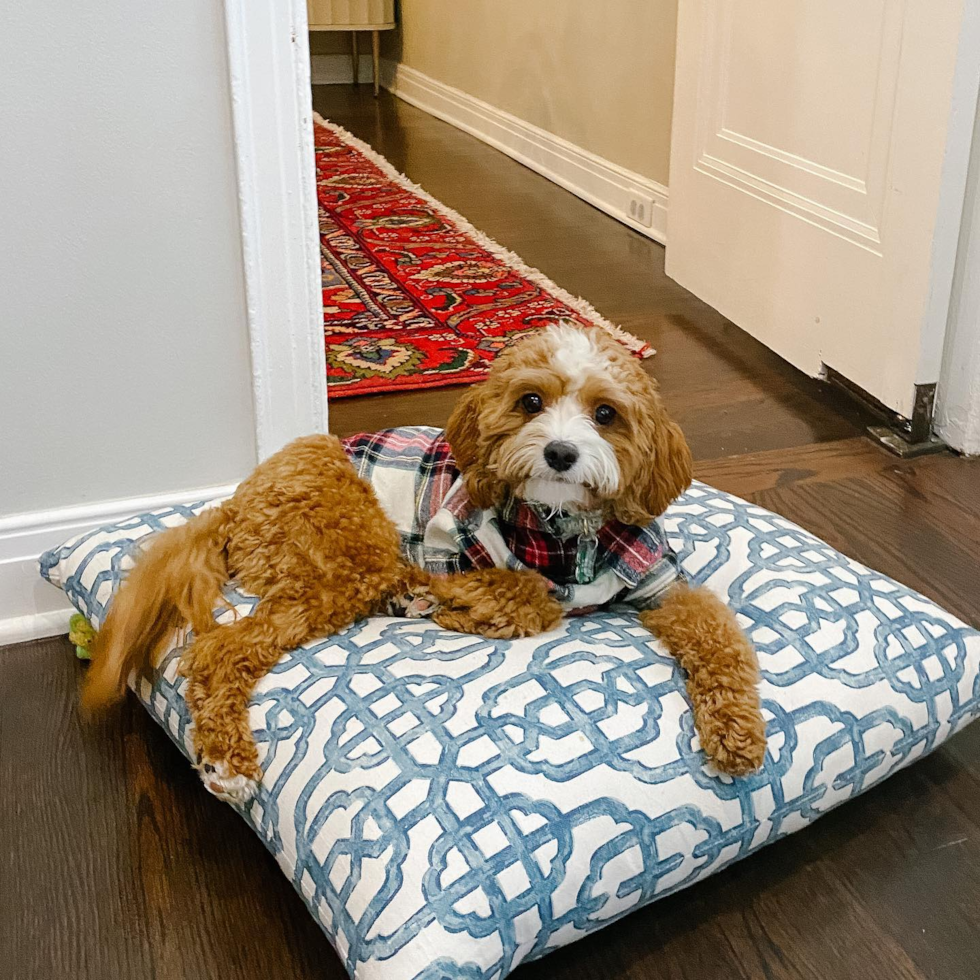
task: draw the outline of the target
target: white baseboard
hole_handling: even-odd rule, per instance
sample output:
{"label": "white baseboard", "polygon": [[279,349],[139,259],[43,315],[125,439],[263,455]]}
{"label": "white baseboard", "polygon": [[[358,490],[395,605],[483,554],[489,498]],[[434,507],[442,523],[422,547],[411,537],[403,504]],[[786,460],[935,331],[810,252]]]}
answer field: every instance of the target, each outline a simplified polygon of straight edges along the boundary
{"label": "white baseboard", "polygon": [[157,510],[174,505],[227,496],[234,492],[235,485],[228,485],[67,507],[0,518],[0,646],[65,633],[72,608],[61,591],[40,578],[36,561],[43,552],[86,530],[124,518],[135,513]]}
{"label": "white baseboard", "polygon": [[[344,54],[311,55],[311,84],[352,84],[352,65],[350,55]],[[371,84],[373,79],[372,62],[370,53],[361,52],[358,71],[360,83]]]}
{"label": "white baseboard", "polygon": [[[444,84],[406,65],[382,62],[381,83],[403,100],[491,145],[637,231],[661,243],[666,244],[668,190],[665,186],[618,165],[453,87]],[[641,221],[631,214],[631,200],[642,201],[646,220]]]}
{"label": "white baseboard", "polygon": [[55,611],[0,620],[0,654],[3,647],[27,641],[67,634],[69,620],[74,610],[65,599],[62,608]]}

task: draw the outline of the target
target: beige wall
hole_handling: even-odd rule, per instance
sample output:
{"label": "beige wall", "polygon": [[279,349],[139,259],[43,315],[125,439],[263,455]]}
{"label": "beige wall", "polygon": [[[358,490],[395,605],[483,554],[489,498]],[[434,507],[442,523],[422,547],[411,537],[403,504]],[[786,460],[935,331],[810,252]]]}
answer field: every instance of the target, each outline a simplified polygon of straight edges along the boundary
{"label": "beige wall", "polygon": [[667,185],[674,63],[674,50],[677,0],[401,0],[399,34],[386,39],[386,55],[649,178]]}

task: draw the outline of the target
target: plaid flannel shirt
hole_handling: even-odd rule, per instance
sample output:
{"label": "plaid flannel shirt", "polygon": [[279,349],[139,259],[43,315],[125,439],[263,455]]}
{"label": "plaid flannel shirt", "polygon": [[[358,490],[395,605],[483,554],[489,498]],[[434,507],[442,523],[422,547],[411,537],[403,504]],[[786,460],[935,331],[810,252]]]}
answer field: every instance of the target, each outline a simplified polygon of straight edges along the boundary
{"label": "plaid flannel shirt", "polygon": [[401,427],[343,439],[344,447],[358,474],[372,485],[382,505],[400,532],[404,557],[438,575],[490,567],[536,570],[548,579],[552,591],[568,612],[582,613],[614,601],[626,601],[640,608],[651,608],[682,573],[658,521],[641,528],[603,519],[597,512],[552,516],[544,508],[511,498],[496,510],[481,510],[471,502],[443,431],[432,427]]}

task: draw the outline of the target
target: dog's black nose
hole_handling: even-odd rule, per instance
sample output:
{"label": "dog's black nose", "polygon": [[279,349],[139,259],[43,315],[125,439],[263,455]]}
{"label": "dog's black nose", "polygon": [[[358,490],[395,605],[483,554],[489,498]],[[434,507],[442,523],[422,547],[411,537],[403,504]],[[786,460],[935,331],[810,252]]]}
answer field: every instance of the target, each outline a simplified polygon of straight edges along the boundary
{"label": "dog's black nose", "polygon": [[557,472],[564,472],[570,469],[577,461],[579,454],[577,448],[568,442],[552,441],[544,448],[544,457],[549,467]]}

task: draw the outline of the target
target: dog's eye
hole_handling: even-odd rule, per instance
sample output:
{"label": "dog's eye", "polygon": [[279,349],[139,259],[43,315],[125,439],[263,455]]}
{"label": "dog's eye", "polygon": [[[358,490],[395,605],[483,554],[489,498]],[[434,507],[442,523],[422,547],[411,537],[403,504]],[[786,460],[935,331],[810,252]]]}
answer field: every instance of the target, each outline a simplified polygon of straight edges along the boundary
{"label": "dog's eye", "polygon": [[605,426],[611,424],[615,419],[617,414],[615,409],[611,405],[604,404],[599,406],[595,409],[594,416],[595,422],[600,425]]}
{"label": "dog's eye", "polygon": [[543,401],[540,395],[534,393],[530,393],[523,396],[521,400],[521,404],[526,412],[533,415],[542,411],[543,407]]}

